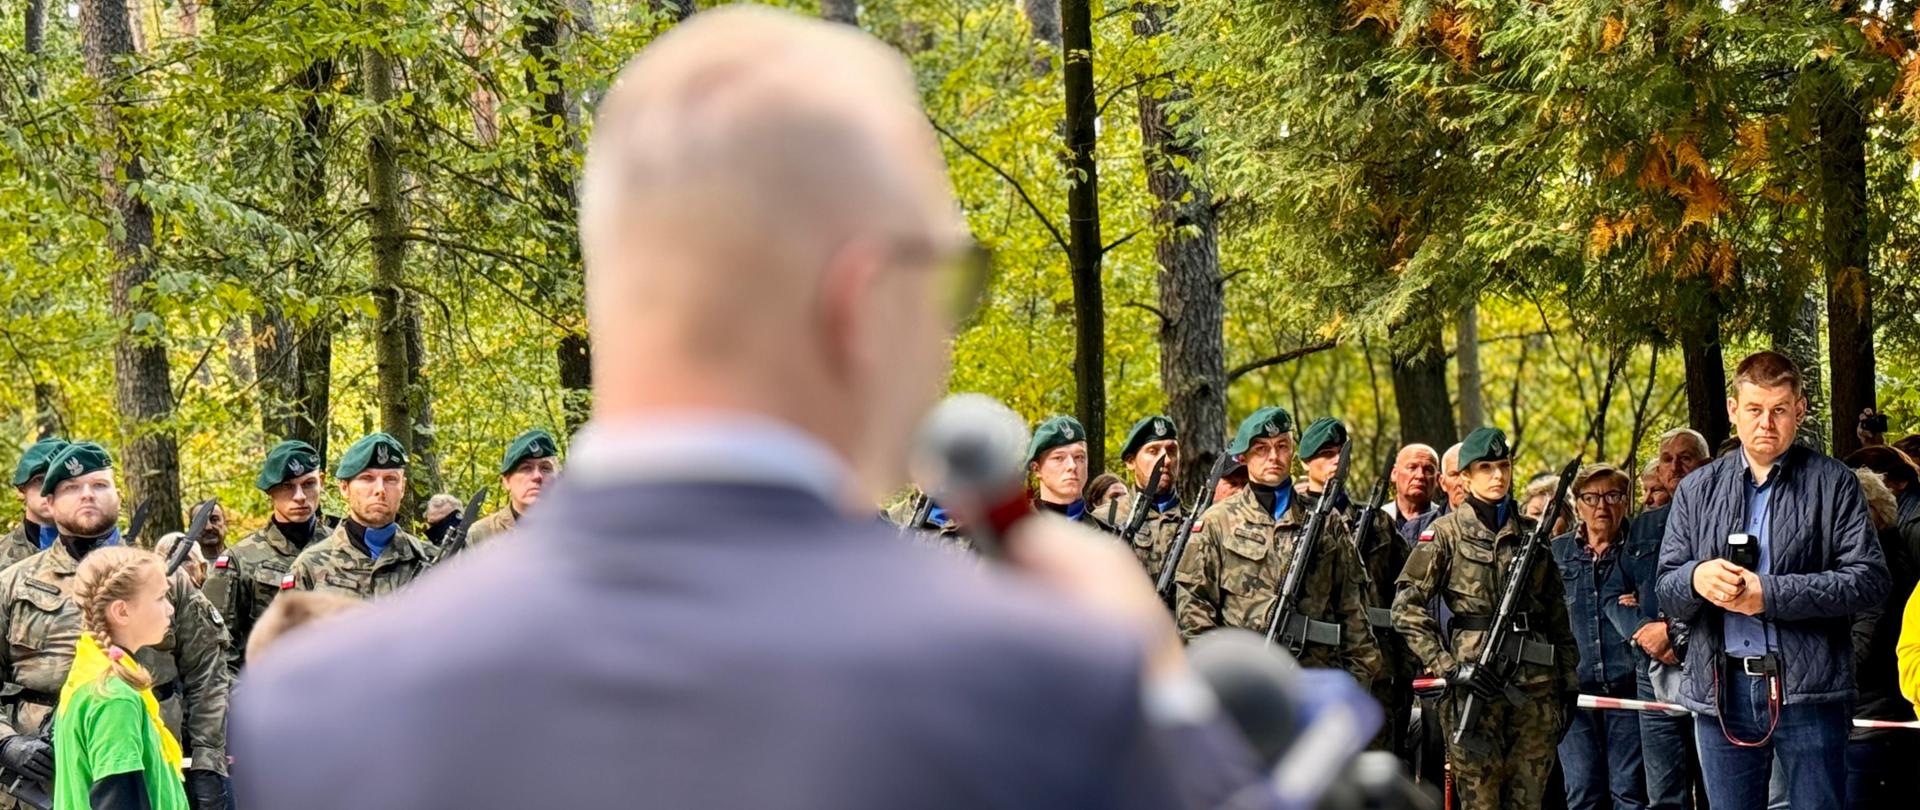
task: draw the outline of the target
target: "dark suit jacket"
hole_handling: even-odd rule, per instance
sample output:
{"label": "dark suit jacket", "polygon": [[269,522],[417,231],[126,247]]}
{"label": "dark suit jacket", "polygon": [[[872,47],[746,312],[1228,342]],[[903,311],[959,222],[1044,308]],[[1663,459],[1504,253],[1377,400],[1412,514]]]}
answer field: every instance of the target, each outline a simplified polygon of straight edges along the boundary
{"label": "dark suit jacket", "polygon": [[895,810],[1208,806],[1254,776],[1244,743],[1222,723],[1155,730],[1142,718],[1137,644],[1036,587],[903,540],[890,528],[845,518],[811,495],[783,488],[745,485],[635,484],[596,488],[559,486],[501,544],[457,559],[362,613],[292,636],[244,674],[231,718],[239,807],[273,810],[407,808],[794,808]]}

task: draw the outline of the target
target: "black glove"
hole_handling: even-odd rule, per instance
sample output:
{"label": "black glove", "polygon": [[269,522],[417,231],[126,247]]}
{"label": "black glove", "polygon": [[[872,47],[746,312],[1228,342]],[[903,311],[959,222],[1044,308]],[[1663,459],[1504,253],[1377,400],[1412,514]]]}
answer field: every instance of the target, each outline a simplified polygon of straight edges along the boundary
{"label": "black glove", "polygon": [[54,765],[51,741],[35,735],[17,734],[0,739],[0,761],[15,771],[48,784],[52,784]]}
{"label": "black glove", "polygon": [[192,810],[232,810],[231,786],[228,778],[207,770],[191,769],[185,772],[185,783]]}
{"label": "black glove", "polygon": [[1489,701],[1497,700],[1503,695],[1503,688],[1490,673],[1480,670],[1476,663],[1466,663],[1458,666],[1448,677],[1449,687],[1456,690],[1464,690]]}

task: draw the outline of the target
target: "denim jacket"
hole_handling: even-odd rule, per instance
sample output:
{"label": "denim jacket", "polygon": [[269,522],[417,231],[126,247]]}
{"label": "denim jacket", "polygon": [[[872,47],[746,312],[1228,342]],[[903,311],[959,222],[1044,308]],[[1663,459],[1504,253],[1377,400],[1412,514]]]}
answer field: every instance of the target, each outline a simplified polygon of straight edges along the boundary
{"label": "denim jacket", "polygon": [[1632,642],[1633,635],[1648,618],[1640,607],[1620,604],[1622,596],[1640,598],[1639,585],[1649,579],[1654,566],[1654,550],[1627,543],[1630,533],[1625,526],[1601,557],[1595,559],[1581,538],[1581,527],[1576,525],[1573,531],[1552,540],[1553,555],[1562,579],[1569,616],[1579,653],[1577,674],[1582,690],[1632,693],[1638,671],[1645,667],[1646,657]]}

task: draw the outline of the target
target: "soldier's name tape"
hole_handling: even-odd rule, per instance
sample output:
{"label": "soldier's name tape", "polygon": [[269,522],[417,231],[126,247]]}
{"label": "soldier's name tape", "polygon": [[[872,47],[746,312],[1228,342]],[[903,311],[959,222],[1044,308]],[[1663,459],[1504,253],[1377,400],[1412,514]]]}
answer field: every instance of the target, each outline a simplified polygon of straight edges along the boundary
{"label": "soldier's name tape", "polygon": [[[1577,700],[1577,707],[1587,709],[1647,711],[1693,714],[1691,710],[1674,703],[1579,694]],[[1855,719],[1851,721],[1855,728],[1894,728],[1920,730],[1920,721],[1892,721]],[[1428,678],[1416,678],[1413,683],[1414,691],[1444,690],[1448,684],[1445,678],[1432,677]]]}

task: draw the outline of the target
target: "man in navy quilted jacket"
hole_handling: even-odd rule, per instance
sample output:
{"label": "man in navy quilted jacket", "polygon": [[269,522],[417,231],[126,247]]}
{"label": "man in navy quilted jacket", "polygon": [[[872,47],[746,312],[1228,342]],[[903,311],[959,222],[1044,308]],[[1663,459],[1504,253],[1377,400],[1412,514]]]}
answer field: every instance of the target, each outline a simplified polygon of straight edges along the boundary
{"label": "man in navy quilted jacket", "polygon": [[1808,409],[1798,369],[1785,356],[1770,351],[1753,354],[1738,365],[1727,405],[1741,446],[1684,479],[1676,490],[1660,553],[1658,595],[1663,610],[1693,628],[1680,700],[1696,714],[1696,731],[1710,804],[1718,810],[1764,809],[1774,759],[1784,768],[1793,807],[1845,807],[1845,750],[1854,682],[1849,631],[1851,614],[1879,603],[1889,587],[1889,575],[1857,481],[1841,462],[1792,441]]}

